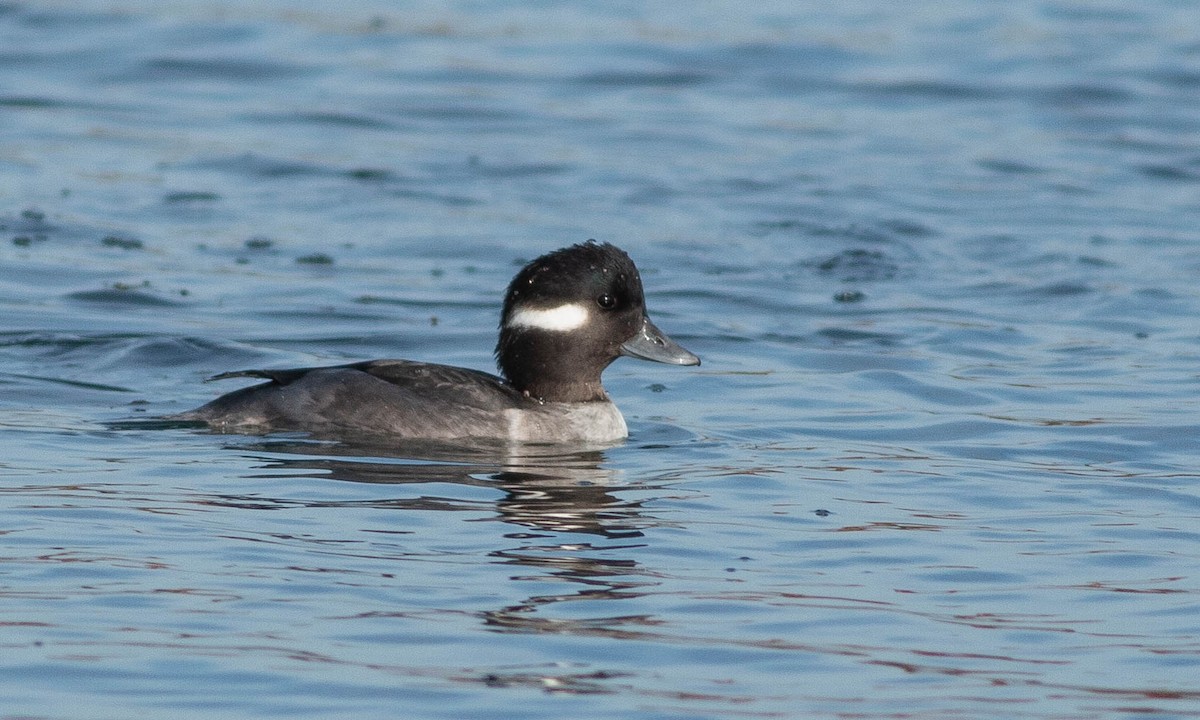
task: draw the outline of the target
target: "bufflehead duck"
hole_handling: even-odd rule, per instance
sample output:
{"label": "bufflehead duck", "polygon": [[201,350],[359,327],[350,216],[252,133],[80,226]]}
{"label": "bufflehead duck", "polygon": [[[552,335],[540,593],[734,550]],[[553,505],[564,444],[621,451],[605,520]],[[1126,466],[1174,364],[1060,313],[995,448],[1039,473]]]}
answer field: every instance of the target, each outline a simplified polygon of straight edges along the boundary
{"label": "bufflehead duck", "polygon": [[275,431],[288,430],[327,435],[358,434],[417,440],[482,439],[542,443],[574,442],[607,443],[627,437],[627,424],[601,384],[601,372],[620,355],[682,366],[700,365],[700,359],[668,338],[647,317],[639,272],[627,253],[610,244],[590,241],[548,253],[527,264],[514,278],[505,297],[495,353],[501,376],[459,367],[394,359],[375,360],[337,366],[293,369],[236,371],[215,376],[212,380],[243,377],[262,378],[270,381],[231,392],[175,419],[201,421],[221,430]]}

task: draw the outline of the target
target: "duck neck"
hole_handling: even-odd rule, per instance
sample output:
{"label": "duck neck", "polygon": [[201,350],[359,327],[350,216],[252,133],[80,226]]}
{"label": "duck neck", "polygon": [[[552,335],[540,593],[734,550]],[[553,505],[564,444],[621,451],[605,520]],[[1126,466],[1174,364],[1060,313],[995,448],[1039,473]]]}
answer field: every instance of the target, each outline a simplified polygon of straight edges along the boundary
{"label": "duck neck", "polygon": [[502,374],[513,387],[528,397],[543,402],[603,402],[609,399],[601,383],[601,373],[610,361],[599,361],[580,352],[579,348],[565,336],[536,336],[529,332],[504,332],[497,348],[498,365]]}

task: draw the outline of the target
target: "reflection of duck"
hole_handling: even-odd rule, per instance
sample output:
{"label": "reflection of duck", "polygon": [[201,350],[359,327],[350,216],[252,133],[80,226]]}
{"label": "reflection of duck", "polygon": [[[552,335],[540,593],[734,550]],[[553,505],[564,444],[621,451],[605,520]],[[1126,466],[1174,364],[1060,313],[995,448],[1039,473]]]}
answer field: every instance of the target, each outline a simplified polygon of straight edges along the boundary
{"label": "reflection of duck", "polygon": [[202,421],[223,430],[301,430],[327,436],[365,435],[435,439],[482,438],[523,442],[611,442],[627,436],[626,422],[601,385],[601,372],[621,354],[676,365],[699,365],[699,359],[666,337],[647,317],[639,272],[627,254],[612,245],[587,242],[549,253],[526,265],[511,282],[505,299],[496,354],[503,378],[474,370],[403,360],[377,360],[335,367],[242,371],[216,376],[266,378],[269,382],[232,392],[175,419]]}
{"label": "reflection of duck", "polygon": [[[270,454],[262,467],[273,479],[287,473],[306,478],[318,472],[337,480],[386,486],[441,484],[496,488],[504,495],[493,502],[497,520],[521,528],[501,535],[504,546],[488,552],[489,560],[513,567],[512,582],[531,580],[541,590],[550,582],[568,583],[569,590],[561,593],[541,593],[496,609],[481,610],[478,615],[490,629],[501,632],[536,632],[594,634],[625,637],[646,632],[659,622],[650,616],[626,615],[616,617],[555,619],[545,612],[563,601],[636,599],[658,584],[657,573],[647,570],[625,552],[641,547],[642,529],[663,523],[645,512],[640,501],[621,500],[609,490],[618,485],[617,473],[602,466],[604,452],[594,451],[562,453],[545,446],[523,446],[520,454],[479,445],[406,444],[404,448],[275,439],[236,444],[235,449],[260,457]],[[481,512],[491,504],[479,500],[428,496],[348,501],[297,501],[226,495],[218,502],[247,507],[306,505],[362,506],[397,510]],[[562,534],[596,536],[596,543],[579,538],[563,539]],[[654,486],[638,483],[637,488],[642,492]]]}
{"label": "reflection of duck", "polygon": [[[615,483],[615,472],[601,466],[604,456],[600,451],[555,452],[553,447],[526,446],[521,455],[479,443],[468,446],[423,442],[405,442],[401,447],[274,439],[238,444],[237,450],[270,453],[271,457],[261,468],[270,471],[270,477],[278,477],[281,470],[305,477],[318,472],[340,481],[386,485],[404,485],[441,483],[493,488],[505,493],[494,505],[499,519],[541,532],[564,532],[592,534],[610,538],[637,537],[646,520],[640,517],[640,502],[619,500],[607,490]],[[404,499],[371,500],[371,506],[404,509],[480,510],[479,501],[424,497]],[[257,507],[268,501],[256,496],[250,503]],[[225,500],[236,503],[234,496],[226,496]]]}

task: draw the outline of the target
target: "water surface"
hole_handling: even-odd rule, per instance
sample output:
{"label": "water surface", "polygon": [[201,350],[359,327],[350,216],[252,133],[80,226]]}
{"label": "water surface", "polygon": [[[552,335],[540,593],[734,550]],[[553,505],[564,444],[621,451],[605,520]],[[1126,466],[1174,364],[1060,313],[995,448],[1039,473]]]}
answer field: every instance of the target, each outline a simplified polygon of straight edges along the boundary
{"label": "water surface", "polygon": [[[1075,2],[616,3],[594,8],[546,3],[253,3],[9,2],[0,6],[0,718],[231,717],[625,718],[884,717],[1108,718],[1200,716],[1200,505],[1197,465],[1200,317],[1200,9],[1169,0],[1126,5]],[[587,237],[621,244],[640,264],[655,322],[705,360],[698,370],[619,361],[605,376],[632,429],[628,443],[602,450],[528,448],[518,453],[229,435],[131,422],[191,408],[234,386],[202,382],[220,371],[404,357],[489,369],[502,288],[524,260]]]}

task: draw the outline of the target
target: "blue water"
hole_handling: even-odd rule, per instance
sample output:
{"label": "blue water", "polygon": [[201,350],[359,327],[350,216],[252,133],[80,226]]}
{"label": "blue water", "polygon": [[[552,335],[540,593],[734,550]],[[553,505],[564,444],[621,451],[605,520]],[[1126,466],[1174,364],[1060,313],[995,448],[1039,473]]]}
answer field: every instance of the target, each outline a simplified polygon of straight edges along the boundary
{"label": "blue water", "polygon": [[[0,2],[0,718],[738,718],[1186,718],[1200,715],[1200,10],[1193,2],[880,2],[640,3],[67,1]],[[618,361],[605,377],[633,432],[627,443],[598,453],[533,448],[521,454],[319,443],[297,436],[248,437],[126,422],[189,409],[236,385],[202,382],[219,371],[405,357],[490,369],[500,293],[523,260],[587,237],[619,244],[640,264],[655,322],[705,361],[697,370]]]}

